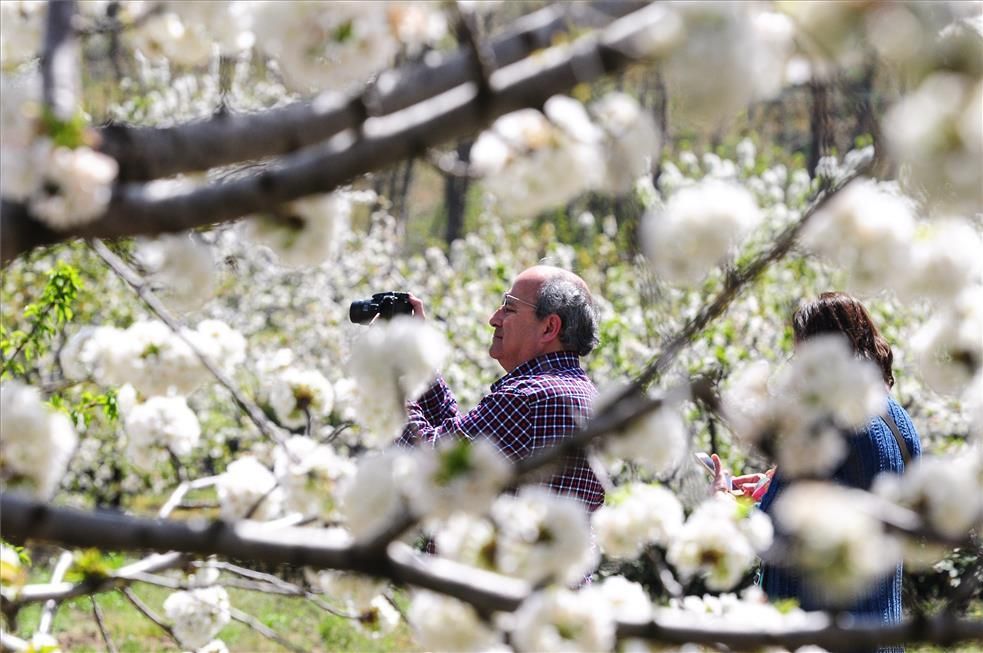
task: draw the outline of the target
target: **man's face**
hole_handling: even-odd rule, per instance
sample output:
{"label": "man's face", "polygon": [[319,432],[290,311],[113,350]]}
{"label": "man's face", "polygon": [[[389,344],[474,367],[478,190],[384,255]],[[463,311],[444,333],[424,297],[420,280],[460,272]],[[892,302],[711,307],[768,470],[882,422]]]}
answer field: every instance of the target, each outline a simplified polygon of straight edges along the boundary
{"label": "man's face", "polygon": [[520,275],[507,293],[503,303],[490,318],[489,323],[494,329],[493,338],[489,353],[508,373],[517,366],[541,354],[543,345],[541,338],[544,320],[537,319],[534,307],[542,281],[541,279],[524,277]]}

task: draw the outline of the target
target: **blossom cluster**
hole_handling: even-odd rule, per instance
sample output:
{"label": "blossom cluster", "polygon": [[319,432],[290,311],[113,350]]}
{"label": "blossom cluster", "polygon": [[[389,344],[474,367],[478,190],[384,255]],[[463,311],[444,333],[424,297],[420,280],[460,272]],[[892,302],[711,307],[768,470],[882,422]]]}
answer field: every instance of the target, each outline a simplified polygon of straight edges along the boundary
{"label": "blossom cluster", "polygon": [[505,115],[479,136],[471,150],[470,159],[473,173],[482,177],[485,189],[493,198],[499,212],[505,216],[531,217],[547,209],[560,206],[589,189],[622,192],[629,190],[637,177],[645,173],[659,146],[659,136],[651,116],[645,113],[633,97],[615,92],[602,98],[588,108],[570,97],[554,96],[545,103],[543,110],[525,109]]}
{"label": "blossom cluster", "polygon": [[770,367],[766,361],[756,362],[737,372],[732,379],[732,387],[724,394],[724,410],[739,437],[757,444],[765,438],[776,438],[778,462],[784,474],[795,476],[814,473],[829,474],[846,454],[847,448],[843,432],[858,429],[886,409],[886,391],[880,372],[872,362],[855,358],[848,343],[839,334],[813,337],[798,346],[794,358],[769,379]]}
{"label": "blossom cluster", "polygon": [[225,589],[219,586],[212,586],[174,592],[168,596],[163,605],[166,616],[171,620],[174,634],[182,644],[193,649],[199,649],[209,644],[215,636],[231,619],[229,597]]}
{"label": "blossom cluster", "polygon": [[5,487],[22,487],[42,498],[50,498],[60,483],[78,442],[78,438],[71,422],[68,417],[44,404],[37,389],[17,381],[4,381],[0,387],[0,430],[4,434],[0,441],[0,473]]}

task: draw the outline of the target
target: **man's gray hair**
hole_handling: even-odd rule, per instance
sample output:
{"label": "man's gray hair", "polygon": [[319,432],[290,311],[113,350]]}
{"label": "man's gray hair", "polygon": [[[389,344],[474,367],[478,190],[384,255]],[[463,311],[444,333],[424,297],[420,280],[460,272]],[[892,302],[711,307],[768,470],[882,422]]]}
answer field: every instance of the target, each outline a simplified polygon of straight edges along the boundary
{"label": "man's gray hair", "polygon": [[542,319],[551,314],[557,314],[561,321],[559,340],[565,347],[581,356],[589,354],[599,342],[597,310],[592,297],[585,285],[575,282],[563,274],[558,274],[544,282],[540,289],[535,310],[537,318]]}

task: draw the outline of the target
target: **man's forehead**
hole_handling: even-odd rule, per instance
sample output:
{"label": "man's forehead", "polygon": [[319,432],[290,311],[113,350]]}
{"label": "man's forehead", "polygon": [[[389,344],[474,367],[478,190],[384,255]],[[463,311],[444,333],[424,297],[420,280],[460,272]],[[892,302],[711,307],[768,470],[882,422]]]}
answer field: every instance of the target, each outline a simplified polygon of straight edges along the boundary
{"label": "man's forehead", "polygon": [[509,292],[510,294],[522,299],[528,300],[535,299],[544,280],[536,275],[521,275],[515,279]]}

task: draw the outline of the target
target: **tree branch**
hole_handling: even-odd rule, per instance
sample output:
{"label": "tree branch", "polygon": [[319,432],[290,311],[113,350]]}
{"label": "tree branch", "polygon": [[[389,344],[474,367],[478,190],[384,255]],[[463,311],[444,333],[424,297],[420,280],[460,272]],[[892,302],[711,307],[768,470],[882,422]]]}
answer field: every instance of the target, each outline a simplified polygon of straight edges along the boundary
{"label": "tree branch", "polygon": [[181,648],[182,644],[175,634],[172,628],[167,624],[141,600],[129,587],[123,587],[119,590],[141,614],[159,627]]}
{"label": "tree branch", "polygon": [[117,649],[106,628],[102,617],[101,610],[98,605],[94,595],[90,595],[90,599],[92,607],[93,616],[95,620],[101,635],[109,653],[117,653]]}
{"label": "tree branch", "polygon": [[230,607],[230,612],[232,619],[247,626],[261,635],[287,649],[299,653],[308,653],[306,649],[291,642],[281,635],[267,626],[251,615],[244,612],[233,607]]}
{"label": "tree branch", "polygon": [[[126,181],[146,181],[243,161],[287,154],[323,141],[345,130],[358,128],[367,115],[386,115],[403,109],[474,79],[474,54],[468,48],[463,48],[450,54],[431,53],[420,63],[385,72],[366,91],[347,95],[327,91],[315,99],[252,114],[218,116],[203,121],[166,128],[111,126],[100,129],[101,151],[117,159],[120,166],[120,179]],[[536,50],[550,47],[557,35],[570,30],[568,15],[573,11],[583,14],[585,9],[576,4],[572,7],[559,5],[548,7],[518,19],[506,32],[491,41],[488,47],[498,65],[507,65],[523,59]],[[606,2],[593,4],[604,8],[608,17],[621,16],[639,8],[642,2]]]}
{"label": "tree branch", "polygon": [[[45,634],[51,633],[50,632],[55,612],[60,603],[54,599],[49,599],[44,605],[38,627],[37,632]],[[59,557],[52,575],[51,583],[54,584],[60,583],[71,566],[74,559],[73,553],[69,551],[63,551]]]}
{"label": "tree branch", "polygon": [[78,108],[77,100],[78,96],[80,68],[80,50],[72,22],[77,12],[76,0],[51,0],[47,5],[46,25],[41,60],[41,73],[43,88],[42,97],[43,105],[56,118],[63,121],[71,118],[76,112]]}
{"label": "tree branch", "polygon": [[[712,301],[708,303],[676,333],[664,340],[659,355],[637,378],[634,383],[635,388],[643,388],[664,373],[682,349],[694,338],[703,331],[710,322],[721,316],[746,287],[753,282],[773,263],[783,258],[793,247],[799,235],[810,220],[828,201],[869,168],[873,161],[865,161],[828,187],[819,191],[804,210],[800,218],[784,230],[775,240],[772,246],[741,267],[726,276],[724,286]],[[630,386],[622,397],[634,389]]]}
{"label": "tree branch", "polygon": [[99,257],[124,281],[131,287],[144,302],[194,353],[202,364],[231,395],[237,406],[254,424],[262,434],[274,442],[282,444],[285,439],[273,426],[255,403],[243,395],[234,384],[196,344],[182,333],[181,326],[140,276],[98,239],[90,240],[90,245]]}
{"label": "tree branch", "polygon": [[52,238],[52,231],[24,229],[23,221],[33,222],[24,205],[3,201],[0,217],[0,260],[3,264],[32,247],[74,237],[110,238],[181,231],[205,225],[230,221],[249,214],[270,210],[285,202],[313,194],[330,191],[360,175],[417,155],[429,148],[470,135],[502,115],[526,107],[542,105],[548,98],[581,83],[621,69],[651,54],[645,36],[668,17],[668,10],[655,4],[620,19],[601,32],[590,34],[568,47],[559,47],[496,71],[490,80],[491,92],[486,102],[480,102],[476,84],[470,82],[393,114],[366,120],[358,137],[349,130],[324,143],[282,158],[278,164],[254,176],[161,197],[142,185],[119,185],[106,213],[98,219]]}
{"label": "tree branch", "polygon": [[[0,527],[6,537],[17,542],[29,538],[75,546],[93,546],[116,550],[159,548],[269,562],[354,571],[404,584],[409,584],[453,596],[486,611],[514,611],[533,589],[525,582],[436,557],[419,554],[400,542],[391,543],[387,552],[366,555],[356,546],[341,546],[320,529],[302,528],[269,529],[260,524],[215,522],[207,526],[135,518],[107,512],[86,513],[68,508],[54,508],[34,499],[5,493],[0,500]],[[812,643],[835,651],[852,645],[883,646],[907,642],[925,642],[948,645],[961,641],[983,641],[983,620],[958,619],[946,614],[923,620],[909,620],[897,625],[846,625],[831,623],[825,615],[817,614],[810,625],[764,631],[752,625],[717,624],[694,626],[666,616],[646,623],[618,622],[618,637],[642,637],[665,643],[722,644],[734,649],[751,649],[767,645],[798,646]],[[123,588],[129,599],[133,593]]]}

